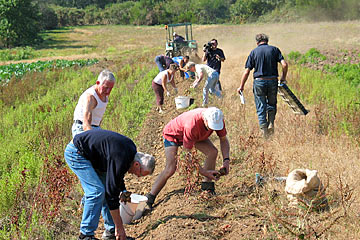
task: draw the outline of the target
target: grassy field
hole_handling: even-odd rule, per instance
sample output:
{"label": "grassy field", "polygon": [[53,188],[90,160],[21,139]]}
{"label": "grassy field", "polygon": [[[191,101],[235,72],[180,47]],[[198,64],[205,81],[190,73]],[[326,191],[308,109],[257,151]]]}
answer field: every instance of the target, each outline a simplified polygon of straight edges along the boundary
{"label": "grassy field", "polygon": [[[255,46],[254,36],[261,31],[270,35],[270,43],[277,46],[286,54],[295,51],[305,52],[312,48],[327,51],[349,50],[359,47],[359,21],[332,23],[227,25],[194,26],[194,35],[200,46],[212,38],[217,38],[227,58],[220,77],[226,96],[220,101],[211,98],[211,103],[224,111],[231,147],[231,173],[216,183],[217,196],[211,197],[196,192],[188,196],[184,195],[183,175],[176,174],[169,181],[159,196],[154,211],[125,228],[128,234],[139,239],[352,239],[360,239],[358,216],[360,209],[358,200],[359,188],[357,161],[360,157],[359,136],[353,128],[359,127],[359,109],[350,103],[360,96],[358,87],[342,82],[341,78],[290,64],[288,83],[290,87],[299,95],[310,112],[306,117],[294,115],[279,98],[279,108],[276,122],[276,134],[271,141],[264,141],[259,134],[250,79],[245,88],[246,105],[242,107],[235,91],[239,84],[247,55]],[[75,59],[98,58],[100,63],[90,67],[59,70],[28,74],[21,79],[13,79],[8,86],[1,87],[0,106],[0,124],[7,127],[0,130],[0,183],[2,191],[0,195],[0,239],[77,239],[81,213],[78,209],[81,197],[81,190],[74,175],[68,171],[62,156],[66,143],[70,140],[73,109],[80,94],[95,81],[97,74],[105,67],[116,73],[117,80],[103,123],[103,128],[120,132],[134,138],[140,150],[156,155],[157,165],[155,175],[139,179],[126,176],[128,190],[139,193],[146,193],[164,166],[164,153],[161,141],[161,132],[164,125],[180,113],[173,104],[173,97],[166,99],[166,114],[160,115],[153,111],[154,101],[150,82],[156,73],[153,57],[163,52],[165,33],[163,27],[96,26],[64,29],[48,33],[48,41],[35,53],[38,58],[26,61],[57,59]],[[255,172],[270,176],[285,176],[294,168],[305,168],[316,169],[327,188],[330,210],[325,213],[289,208],[283,184],[271,183],[259,188],[254,185]],[[181,95],[186,93],[191,82],[178,80]],[[201,100],[201,88],[193,94],[197,106]],[[100,223],[97,235],[101,237],[102,227]]]}

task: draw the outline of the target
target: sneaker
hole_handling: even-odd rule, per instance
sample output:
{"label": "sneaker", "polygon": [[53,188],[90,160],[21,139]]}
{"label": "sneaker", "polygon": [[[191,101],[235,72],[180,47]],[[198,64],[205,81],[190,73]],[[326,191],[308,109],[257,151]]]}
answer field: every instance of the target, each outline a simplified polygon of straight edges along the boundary
{"label": "sneaker", "polygon": [[116,238],[115,233],[115,229],[110,229],[112,230],[106,230],[103,232],[102,239],[107,240],[115,240]]}
{"label": "sneaker", "polygon": [[81,233],[80,234],[78,238],[78,240],[100,240],[97,238],[93,235],[85,235]]}

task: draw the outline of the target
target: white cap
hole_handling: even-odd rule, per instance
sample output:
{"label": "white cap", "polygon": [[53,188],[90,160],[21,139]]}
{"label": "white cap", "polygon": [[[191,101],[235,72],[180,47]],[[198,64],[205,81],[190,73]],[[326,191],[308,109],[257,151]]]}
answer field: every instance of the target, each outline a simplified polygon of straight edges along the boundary
{"label": "white cap", "polygon": [[174,31],[173,36],[176,36],[178,34],[175,32]]}
{"label": "white cap", "polygon": [[207,108],[203,113],[203,115],[206,120],[208,124],[208,127],[212,130],[222,130],[224,126],[223,119],[224,118],[223,114],[221,110],[215,107],[209,107],[211,108]]}

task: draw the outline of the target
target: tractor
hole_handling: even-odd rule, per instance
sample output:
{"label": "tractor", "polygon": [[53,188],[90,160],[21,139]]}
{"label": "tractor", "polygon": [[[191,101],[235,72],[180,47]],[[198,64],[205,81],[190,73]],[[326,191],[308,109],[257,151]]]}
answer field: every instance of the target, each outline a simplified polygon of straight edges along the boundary
{"label": "tractor", "polygon": [[[193,40],[192,29],[192,24],[190,23],[180,23],[176,24],[171,24],[165,25],[166,35],[166,56],[171,57],[184,56],[188,55],[189,56],[197,53],[198,46],[196,40]],[[176,27],[184,27],[185,31],[181,31],[177,32],[175,30]]]}

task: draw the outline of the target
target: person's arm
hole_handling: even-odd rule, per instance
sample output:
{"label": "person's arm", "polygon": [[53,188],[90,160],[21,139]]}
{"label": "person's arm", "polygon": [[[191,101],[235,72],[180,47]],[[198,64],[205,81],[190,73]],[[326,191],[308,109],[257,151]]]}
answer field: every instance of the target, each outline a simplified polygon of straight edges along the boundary
{"label": "person's arm", "polygon": [[87,94],[85,99],[84,106],[84,111],[83,126],[83,130],[85,131],[90,130],[92,129],[91,125],[92,119],[92,110],[97,106],[97,102],[94,96]]}
{"label": "person's arm", "polygon": [[187,71],[186,68],[180,67],[182,66],[184,62],[183,59],[181,59],[179,65],[179,69],[182,71],[186,72]]}
{"label": "person's arm", "polygon": [[202,58],[203,63],[204,62],[207,61],[207,53],[205,51],[204,54]]}
{"label": "person's arm", "polygon": [[287,63],[283,58],[280,63],[281,63],[282,69],[282,76],[280,80],[282,81],[286,81],[286,78],[288,70],[288,65]]}
{"label": "person's arm", "polygon": [[174,87],[172,88],[177,89],[174,76],[175,73],[174,72],[171,76],[171,79],[170,84]]}
{"label": "person's arm", "polygon": [[200,82],[203,78],[204,74],[202,70],[199,75],[198,73],[197,77],[196,75],[196,80],[193,82],[192,87],[195,88]]}
{"label": "person's arm", "polygon": [[164,74],[163,78],[162,76],[162,86],[167,95],[171,95],[170,94],[167,89],[167,74]]}
{"label": "person's arm", "polygon": [[126,240],[126,235],[122,220],[120,214],[120,209],[116,209],[114,210],[110,210],[110,211],[113,221],[115,225],[115,232],[116,240]]}
{"label": "person's arm", "polygon": [[220,48],[219,51],[220,49],[219,54],[216,54],[216,59],[217,57],[218,61],[224,62],[225,61],[225,57],[223,52]]}
{"label": "person's arm", "polygon": [[244,86],[249,76],[251,70],[248,68],[246,68],[242,76],[242,77],[241,81],[240,86],[237,90],[237,91],[239,94],[241,93],[239,92],[244,90]]}
{"label": "person's arm", "polygon": [[223,167],[226,168],[226,174],[230,173],[229,172],[230,154],[230,145],[227,137],[225,135],[224,137],[220,137],[220,146],[223,158]]}

